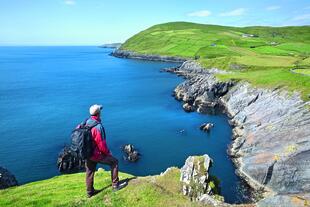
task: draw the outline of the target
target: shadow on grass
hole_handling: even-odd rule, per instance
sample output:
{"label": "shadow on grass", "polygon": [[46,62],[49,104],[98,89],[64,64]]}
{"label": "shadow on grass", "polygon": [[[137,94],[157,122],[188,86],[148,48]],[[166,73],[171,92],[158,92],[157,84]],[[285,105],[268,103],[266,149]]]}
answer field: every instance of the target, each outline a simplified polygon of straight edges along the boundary
{"label": "shadow on grass", "polygon": [[[119,185],[123,186],[119,189],[122,189],[126,187],[130,181],[135,179],[138,177],[131,177],[133,178],[129,178],[123,179],[119,181]],[[104,191],[111,187],[111,185],[108,185],[100,189],[96,190],[96,192],[92,197],[96,196],[103,191]]]}

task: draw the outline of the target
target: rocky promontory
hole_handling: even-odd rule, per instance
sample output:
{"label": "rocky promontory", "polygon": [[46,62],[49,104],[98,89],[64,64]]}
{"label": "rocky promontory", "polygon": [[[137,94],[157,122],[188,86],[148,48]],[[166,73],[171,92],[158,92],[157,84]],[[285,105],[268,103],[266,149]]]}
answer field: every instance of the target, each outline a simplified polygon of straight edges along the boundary
{"label": "rocky promontory", "polygon": [[173,62],[181,63],[185,61],[186,61],[186,59],[181,57],[168,56],[164,56],[147,54],[142,54],[126,50],[117,49],[110,54],[116,57],[123,58],[130,58],[137,59],[154,61]]}
{"label": "rocky promontory", "polygon": [[[307,103],[301,100],[299,94],[295,93],[291,94],[281,89],[266,89],[256,88],[245,82],[220,81],[216,78],[216,74],[226,72],[216,69],[206,70],[194,61],[186,61],[179,67],[169,71],[183,76],[187,79],[175,88],[174,92],[175,98],[190,106],[194,107],[197,112],[204,113],[216,113],[224,110],[230,116],[230,122],[233,127],[233,133],[232,142],[228,150],[229,154],[236,166],[238,174],[243,178],[256,190],[263,191],[266,198],[257,204],[263,206],[274,205],[287,206],[288,200],[294,204],[294,201],[309,202],[310,188],[310,112]],[[295,202],[297,207],[299,202]]]}

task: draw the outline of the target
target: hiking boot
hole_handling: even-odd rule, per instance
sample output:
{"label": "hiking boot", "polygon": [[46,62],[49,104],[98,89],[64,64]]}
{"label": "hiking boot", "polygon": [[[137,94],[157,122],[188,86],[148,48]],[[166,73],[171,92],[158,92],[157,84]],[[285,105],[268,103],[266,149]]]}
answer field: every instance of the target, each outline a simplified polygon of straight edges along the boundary
{"label": "hiking boot", "polygon": [[118,185],[112,186],[113,192],[115,192],[122,189],[122,188],[126,187],[128,183],[127,182],[124,182],[120,183],[116,184]]}
{"label": "hiking boot", "polygon": [[102,191],[99,190],[95,190],[89,193],[87,193],[87,197],[90,198],[95,195],[99,193],[100,192]]}

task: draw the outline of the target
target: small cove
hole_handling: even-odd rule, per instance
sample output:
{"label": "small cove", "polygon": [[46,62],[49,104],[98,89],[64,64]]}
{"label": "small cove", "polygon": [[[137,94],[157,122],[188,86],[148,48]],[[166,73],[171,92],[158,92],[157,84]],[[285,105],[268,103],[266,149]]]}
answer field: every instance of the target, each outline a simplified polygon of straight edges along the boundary
{"label": "small cove", "polygon": [[[96,103],[104,104],[103,122],[106,129],[108,146],[120,162],[120,170],[129,173],[139,176],[152,175],[161,173],[168,167],[174,166],[181,167],[188,156],[207,154],[213,159],[214,163],[211,169],[211,174],[216,175],[221,181],[222,192],[226,201],[231,203],[244,201],[243,194],[240,190],[241,182],[234,172],[234,167],[226,152],[227,147],[231,140],[231,128],[225,115],[216,115],[212,116],[195,113],[184,113],[180,103],[171,96],[173,89],[184,80],[172,74],[159,72],[161,68],[173,66],[177,64],[125,59],[121,59],[110,56],[111,49],[92,47],[0,47],[0,116],[0,166],[7,167],[16,177],[20,184],[48,178],[59,174],[56,167],[57,154],[68,141],[72,129],[88,116],[88,109],[91,104]],[[122,159],[121,146],[128,143],[135,145],[143,155],[138,163],[128,163]],[[216,125],[209,134],[200,131],[199,126],[204,122],[211,122]]]}

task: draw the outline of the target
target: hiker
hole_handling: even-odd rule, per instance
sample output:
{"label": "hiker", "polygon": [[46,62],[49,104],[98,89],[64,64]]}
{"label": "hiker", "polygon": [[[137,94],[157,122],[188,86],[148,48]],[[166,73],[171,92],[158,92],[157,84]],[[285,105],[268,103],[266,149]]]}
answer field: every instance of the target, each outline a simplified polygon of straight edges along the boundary
{"label": "hiker", "polygon": [[93,151],[91,157],[85,161],[86,173],[86,183],[87,197],[91,197],[101,191],[95,190],[93,186],[94,182],[94,177],[97,163],[109,165],[111,167],[111,171],[112,185],[113,190],[118,190],[122,187],[119,182],[118,171],[118,161],[112,154],[108,148],[106,142],[106,136],[104,128],[101,122],[100,114],[101,115],[102,106],[95,104],[90,107],[89,112],[91,116],[86,122],[86,125],[89,126],[94,125],[96,121],[98,124],[93,127],[91,131],[93,142]]}

